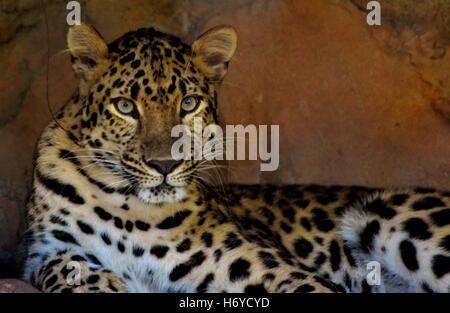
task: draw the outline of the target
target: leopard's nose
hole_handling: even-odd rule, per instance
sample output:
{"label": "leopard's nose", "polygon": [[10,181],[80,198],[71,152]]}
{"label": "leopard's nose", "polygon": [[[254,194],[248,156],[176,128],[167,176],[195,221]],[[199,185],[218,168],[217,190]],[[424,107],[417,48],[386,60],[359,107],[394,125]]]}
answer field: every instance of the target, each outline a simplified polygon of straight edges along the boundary
{"label": "leopard's nose", "polygon": [[182,162],[182,160],[177,160],[169,159],[167,160],[147,160],[146,163],[148,166],[156,170],[161,174],[166,176],[176,169]]}

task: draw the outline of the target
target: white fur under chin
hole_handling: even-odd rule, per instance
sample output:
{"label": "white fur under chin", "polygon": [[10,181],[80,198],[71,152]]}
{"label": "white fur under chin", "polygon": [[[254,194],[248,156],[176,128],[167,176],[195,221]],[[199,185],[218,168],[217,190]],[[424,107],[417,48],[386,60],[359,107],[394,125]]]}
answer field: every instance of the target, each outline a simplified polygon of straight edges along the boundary
{"label": "white fur under chin", "polygon": [[178,202],[184,199],[186,195],[186,191],[184,187],[173,187],[174,189],[165,191],[164,190],[156,192],[151,190],[148,188],[139,190],[137,195],[140,200],[146,203],[153,204],[171,203]]}

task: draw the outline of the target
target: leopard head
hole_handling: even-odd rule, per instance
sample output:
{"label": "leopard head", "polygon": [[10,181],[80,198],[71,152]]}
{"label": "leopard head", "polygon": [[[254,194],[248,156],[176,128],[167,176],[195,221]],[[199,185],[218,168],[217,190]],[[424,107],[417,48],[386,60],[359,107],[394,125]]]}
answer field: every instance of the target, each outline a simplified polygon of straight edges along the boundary
{"label": "leopard head", "polygon": [[[203,126],[217,124],[217,90],[227,71],[228,64],[236,50],[236,32],[229,26],[218,26],[203,34],[189,46],[176,37],[151,29],[140,29],[126,34],[108,45],[97,31],[89,25],[82,24],[69,29],[67,40],[72,59],[72,67],[79,80],[79,88],[78,95],[81,114],[79,132],[81,145],[91,154],[96,156],[97,163],[92,165],[100,167],[112,175],[123,178],[127,184],[133,185],[136,195],[143,201],[149,203],[162,203],[179,201],[184,198],[188,187],[194,180],[196,170],[202,161],[193,158],[179,160],[173,158],[172,148],[178,138],[172,136],[172,131],[176,125],[184,125],[194,133],[194,119],[201,119]],[[203,144],[214,136],[213,132],[209,138],[202,138]]]}

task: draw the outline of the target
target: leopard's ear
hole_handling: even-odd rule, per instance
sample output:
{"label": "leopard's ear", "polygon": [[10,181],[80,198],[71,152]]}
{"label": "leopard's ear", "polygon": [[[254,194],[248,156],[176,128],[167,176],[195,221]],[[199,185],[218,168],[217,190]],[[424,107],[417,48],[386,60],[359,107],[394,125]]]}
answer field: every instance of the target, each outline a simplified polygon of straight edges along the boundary
{"label": "leopard's ear", "polygon": [[211,80],[220,82],[224,77],[227,71],[228,64],[235,52],[237,45],[237,35],[235,30],[230,26],[225,25],[215,27],[209,30],[194,41],[192,45],[193,53],[193,63],[201,70],[203,74]]}
{"label": "leopard's ear", "polygon": [[72,66],[75,73],[80,80],[80,94],[85,95],[88,93],[89,89],[99,78],[106,70],[110,63],[108,48],[107,44],[101,36],[92,26],[82,23],[82,24],[70,27],[67,36],[67,44],[72,57]]}

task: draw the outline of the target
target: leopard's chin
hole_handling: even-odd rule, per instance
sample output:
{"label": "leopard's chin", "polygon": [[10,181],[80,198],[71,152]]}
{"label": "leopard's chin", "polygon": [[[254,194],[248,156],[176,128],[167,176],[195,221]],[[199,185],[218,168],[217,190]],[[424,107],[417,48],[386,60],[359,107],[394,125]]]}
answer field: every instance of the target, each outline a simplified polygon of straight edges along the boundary
{"label": "leopard's chin", "polygon": [[137,197],[142,201],[149,204],[155,204],[174,203],[182,201],[186,196],[187,192],[185,187],[177,187],[169,185],[165,183],[163,183],[155,187],[145,188],[139,189],[137,193]]}

